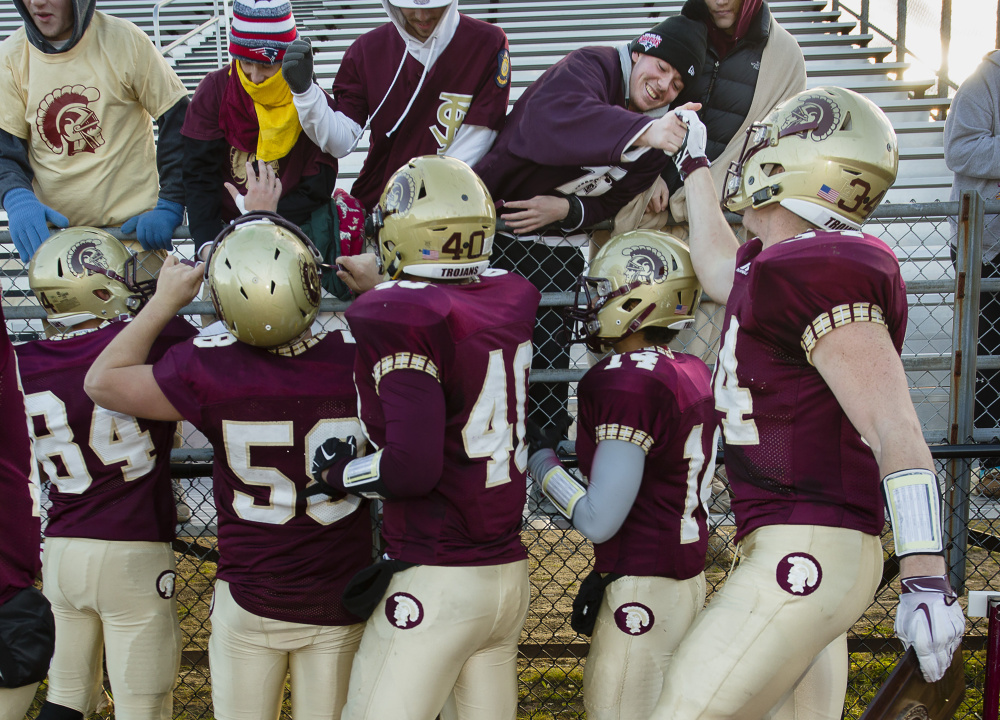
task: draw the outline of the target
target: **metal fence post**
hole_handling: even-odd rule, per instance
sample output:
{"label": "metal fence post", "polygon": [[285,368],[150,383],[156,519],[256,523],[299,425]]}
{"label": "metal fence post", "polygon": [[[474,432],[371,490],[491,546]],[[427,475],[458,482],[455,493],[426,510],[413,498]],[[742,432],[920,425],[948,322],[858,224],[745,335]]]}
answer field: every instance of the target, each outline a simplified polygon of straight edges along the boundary
{"label": "metal fence post", "polygon": [[[896,50],[896,61],[902,63],[906,61],[906,24],[907,0],[897,0],[897,26],[895,46]],[[898,77],[902,79],[905,71],[900,69]]]}
{"label": "metal fence post", "polygon": [[[949,444],[969,443],[972,437],[975,406],[975,384],[978,337],[979,302],[985,203],[976,191],[964,191],[959,201],[956,246],[957,253],[953,329],[953,350],[949,413]],[[971,459],[950,459],[946,464],[944,535],[946,546],[945,554],[952,586],[960,594],[964,592],[966,555],[968,538],[968,521]]]}

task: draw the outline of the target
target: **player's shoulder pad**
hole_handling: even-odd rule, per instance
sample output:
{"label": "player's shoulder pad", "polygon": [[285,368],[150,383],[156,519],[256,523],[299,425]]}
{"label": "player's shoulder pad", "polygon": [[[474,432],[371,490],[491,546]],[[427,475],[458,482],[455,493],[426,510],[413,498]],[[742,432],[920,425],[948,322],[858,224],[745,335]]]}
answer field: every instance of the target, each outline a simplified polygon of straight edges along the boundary
{"label": "player's shoulder pad", "polygon": [[427,282],[407,280],[399,280],[381,283],[355,300],[345,313],[352,332],[356,335],[366,326],[383,327],[401,326],[409,328],[433,326],[445,321],[451,309],[451,299],[440,286]]}
{"label": "player's shoulder pad", "polygon": [[531,282],[521,275],[498,268],[488,268],[480,274],[480,283],[491,285],[499,285],[505,288],[504,293],[515,293],[520,296],[519,300],[526,302],[532,301],[537,305],[541,298],[541,294]]}
{"label": "player's shoulder pad", "polygon": [[[580,393],[585,391],[597,394],[606,393],[642,398],[659,396],[664,390],[662,363],[667,364],[671,362],[669,358],[652,350],[640,350],[618,354],[612,354],[602,359],[586,372],[580,383]],[[669,370],[666,375],[673,375]],[[660,372],[654,372],[657,367]]]}
{"label": "player's shoulder pad", "polygon": [[883,317],[893,326],[899,317],[905,318],[905,288],[895,254],[878,239],[858,231],[806,233],[763,250],[751,263],[748,272],[751,284],[753,321],[770,334],[788,343],[790,348],[799,346],[802,331],[820,315],[839,307],[854,307],[860,311],[867,306],[877,306],[880,312],[872,315]]}

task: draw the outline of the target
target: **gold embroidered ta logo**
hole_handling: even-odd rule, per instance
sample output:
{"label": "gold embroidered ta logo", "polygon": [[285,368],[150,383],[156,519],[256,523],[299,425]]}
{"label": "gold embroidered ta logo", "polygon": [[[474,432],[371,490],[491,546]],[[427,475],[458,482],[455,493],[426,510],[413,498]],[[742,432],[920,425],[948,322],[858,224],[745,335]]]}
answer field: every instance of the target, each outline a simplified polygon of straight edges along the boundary
{"label": "gold embroidered ta logo", "polygon": [[438,154],[443,154],[453,141],[458,130],[461,126],[472,102],[472,95],[442,92],[439,96],[442,102],[437,111],[437,120],[444,128],[444,132],[436,126],[431,126],[430,130],[439,146]]}

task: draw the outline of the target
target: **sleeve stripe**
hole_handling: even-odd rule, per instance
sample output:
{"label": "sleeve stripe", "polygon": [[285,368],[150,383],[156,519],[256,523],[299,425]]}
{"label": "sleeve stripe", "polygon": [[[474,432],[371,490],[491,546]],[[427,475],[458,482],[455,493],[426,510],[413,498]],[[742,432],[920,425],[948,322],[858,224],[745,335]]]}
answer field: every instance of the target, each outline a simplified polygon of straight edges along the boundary
{"label": "sleeve stripe", "polygon": [[395,370],[412,369],[427,373],[436,380],[439,380],[439,371],[434,362],[426,356],[405,352],[400,352],[380,359],[373,369],[373,375],[377,392],[382,377]]}
{"label": "sleeve stripe", "polygon": [[837,328],[855,322],[870,322],[886,326],[883,310],[876,304],[865,302],[857,302],[852,304],[843,304],[835,307],[828,312],[821,313],[803,332],[800,343],[806,354],[807,361],[812,364],[811,356],[818,340]]}
{"label": "sleeve stripe", "polygon": [[618,424],[603,424],[596,427],[596,440],[598,443],[603,440],[619,440],[631,443],[636,445],[642,449],[644,453],[648,453],[653,444],[652,437],[647,433],[641,430],[627,426]]}

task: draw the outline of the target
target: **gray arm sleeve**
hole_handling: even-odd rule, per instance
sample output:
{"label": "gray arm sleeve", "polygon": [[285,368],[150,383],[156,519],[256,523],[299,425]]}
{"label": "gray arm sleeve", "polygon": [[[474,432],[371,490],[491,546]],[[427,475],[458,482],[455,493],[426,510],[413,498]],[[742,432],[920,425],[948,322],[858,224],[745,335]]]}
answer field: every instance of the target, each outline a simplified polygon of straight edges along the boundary
{"label": "gray arm sleeve", "polygon": [[27,142],[3,130],[0,130],[0,201],[9,190],[20,187],[31,190],[32,186],[33,172],[29,163]]}
{"label": "gray arm sleeve", "polygon": [[[573,510],[572,521],[575,528],[594,543],[606,542],[618,532],[637,497],[641,482],[645,463],[645,454],[641,448],[629,442],[618,440],[603,440],[597,445],[585,496],[579,500]],[[551,467],[559,463],[553,451],[539,451],[529,459],[529,473],[539,481]]]}

